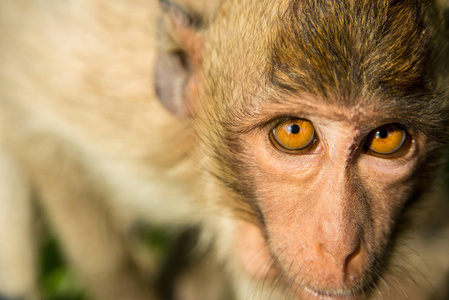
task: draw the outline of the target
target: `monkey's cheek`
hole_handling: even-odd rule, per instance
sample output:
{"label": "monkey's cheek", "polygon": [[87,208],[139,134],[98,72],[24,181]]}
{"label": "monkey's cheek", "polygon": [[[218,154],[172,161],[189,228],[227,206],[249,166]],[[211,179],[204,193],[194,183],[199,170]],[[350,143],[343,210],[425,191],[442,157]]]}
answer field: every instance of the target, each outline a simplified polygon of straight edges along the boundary
{"label": "monkey's cheek", "polygon": [[250,277],[257,280],[274,278],[276,276],[277,272],[275,268],[273,260],[270,253],[265,239],[260,229],[255,225],[247,222],[241,221],[238,226],[236,244],[237,255],[244,270]]}

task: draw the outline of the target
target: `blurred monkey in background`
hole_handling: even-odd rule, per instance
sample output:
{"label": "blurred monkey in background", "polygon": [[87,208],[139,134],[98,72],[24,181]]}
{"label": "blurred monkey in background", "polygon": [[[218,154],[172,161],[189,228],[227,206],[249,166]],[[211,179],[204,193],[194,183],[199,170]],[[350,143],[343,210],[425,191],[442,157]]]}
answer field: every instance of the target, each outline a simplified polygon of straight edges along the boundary
{"label": "blurred monkey in background", "polygon": [[[70,1],[6,0],[0,1],[0,295],[7,299],[40,300],[37,283],[39,235],[32,224],[43,215],[62,246],[65,257],[85,285],[92,299],[150,300],[293,299],[311,300],[326,299],[448,299],[449,271],[449,202],[445,187],[447,183],[446,151],[449,140],[449,86],[447,2],[426,0],[252,0],[190,1],[186,0]],[[145,265],[137,255],[131,231],[141,222],[171,228],[191,228],[197,236],[191,249],[194,259],[172,277],[169,292],[163,291],[159,274],[164,274],[164,264]]]}

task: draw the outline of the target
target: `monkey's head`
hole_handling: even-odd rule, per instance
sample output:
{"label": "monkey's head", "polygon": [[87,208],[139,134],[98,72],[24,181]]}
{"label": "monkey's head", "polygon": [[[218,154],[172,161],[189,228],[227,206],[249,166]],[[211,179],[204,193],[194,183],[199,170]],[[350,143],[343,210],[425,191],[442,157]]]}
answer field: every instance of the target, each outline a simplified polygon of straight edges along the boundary
{"label": "monkey's head", "polygon": [[348,1],[334,0],[326,1],[304,0],[262,1],[226,1],[214,16],[202,22],[194,15],[174,5],[165,4],[172,15],[172,26],[184,54],[170,57],[178,61],[177,68],[186,74],[179,88],[183,91],[177,99],[162,94],[161,99],[177,113],[193,120],[197,129],[198,143],[207,156],[203,167],[216,178],[222,195],[215,200],[234,209],[238,217],[244,220],[236,232],[236,251],[248,273],[257,280],[273,282],[303,299],[344,299],[361,299],[369,296],[381,280],[408,211],[427,191],[441,162],[442,152],[448,137],[444,129],[448,124],[447,71],[438,17],[427,1]]}

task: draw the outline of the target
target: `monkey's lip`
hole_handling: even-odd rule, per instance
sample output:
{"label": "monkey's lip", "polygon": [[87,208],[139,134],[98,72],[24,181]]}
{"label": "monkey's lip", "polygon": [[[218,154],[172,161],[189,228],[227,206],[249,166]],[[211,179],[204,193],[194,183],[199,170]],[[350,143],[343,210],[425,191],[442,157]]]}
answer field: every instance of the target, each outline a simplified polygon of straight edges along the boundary
{"label": "monkey's lip", "polygon": [[339,284],[335,282],[327,282],[329,283],[322,282],[322,285],[316,285],[311,282],[304,282],[298,286],[296,286],[297,294],[298,299],[304,299],[305,294],[306,295],[305,299],[310,300],[357,300],[366,299],[367,296],[375,286],[373,279],[370,274],[365,274],[357,278],[351,278],[343,283]]}
{"label": "monkey's lip", "polygon": [[312,295],[314,298],[326,300],[353,300],[358,299],[361,294],[362,289],[358,287],[356,288],[349,288],[327,289],[321,289],[312,287],[307,285],[303,287],[304,291]]}

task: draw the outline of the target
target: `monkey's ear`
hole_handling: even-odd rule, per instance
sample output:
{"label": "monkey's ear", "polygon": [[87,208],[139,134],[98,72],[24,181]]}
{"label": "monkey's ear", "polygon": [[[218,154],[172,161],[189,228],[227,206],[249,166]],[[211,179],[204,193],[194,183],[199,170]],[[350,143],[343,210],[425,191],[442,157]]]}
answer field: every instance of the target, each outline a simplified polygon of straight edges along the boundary
{"label": "monkey's ear", "polygon": [[176,115],[181,117],[192,116],[195,112],[195,106],[198,101],[197,96],[197,74],[201,65],[202,39],[200,32],[203,26],[203,22],[199,15],[185,7],[173,2],[165,0],[159,0],[164,13],[163,17],[160,22],[159,41],[158,53],[155,70],[155,80],[156,94],[163,105],[170,111]]}

